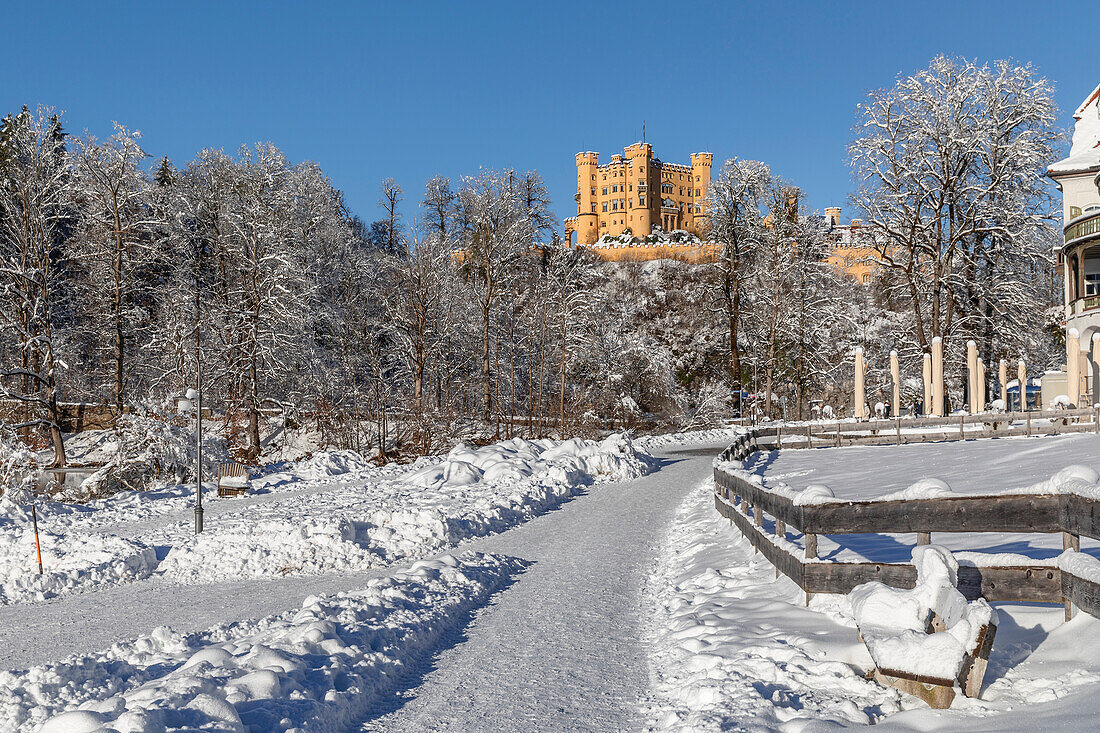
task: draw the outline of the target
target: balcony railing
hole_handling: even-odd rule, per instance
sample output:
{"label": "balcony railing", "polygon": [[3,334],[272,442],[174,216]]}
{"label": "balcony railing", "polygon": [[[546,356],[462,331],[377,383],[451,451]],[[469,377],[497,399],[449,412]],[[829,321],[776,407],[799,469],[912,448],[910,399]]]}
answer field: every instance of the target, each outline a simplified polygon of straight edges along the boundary
{"label": "balcony railing", "polygon": [[1064,228],[1064,242],[1068,244],[1077,240],[1100,234],[1100,211],[1095,211],[1085,217],[1079,217]]}

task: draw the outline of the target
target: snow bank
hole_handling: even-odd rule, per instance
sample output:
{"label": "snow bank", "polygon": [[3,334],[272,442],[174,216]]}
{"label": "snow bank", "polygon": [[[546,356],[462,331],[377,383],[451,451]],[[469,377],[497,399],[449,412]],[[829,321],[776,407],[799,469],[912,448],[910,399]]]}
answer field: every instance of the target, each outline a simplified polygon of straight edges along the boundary
{"label": "snow bank", "polygon": [[666,434],[641,436],[634,439],[634,445],[644,450],[650,451],[671,446],[705,443],[730,443],[743,433],[748,432],[746,428],[732,426],[727,428],[707,429]]}
{"label": "snow bank", "polygon": [[901,709],[901,694],[865,680],[851,660],[870,661],[851,630],[806,607],[801,590],[787,578],[776,579],[774,567],[755,552],[745,538],[713,511],[713,481],[707,481],[691,492],[678,511],[647,587],[646,603],[652,608],[647,636],[650,643],[650,664],[655,690],[646,729],[686,731],[755,730],[800,730],[809,724],[867,724]]}
{"label": "snow bank", "polygon": [[278,575],[316,574],[369,567],[377,557],[368,550],[365,524],[345,520],[304,518],[296,520],[259,521],[254,523],[237,523],[224,527],[216,527],[174,545],[161,564],[160,572],[175,580],[192,583]]}
{"label": "snow bank", "polygon": [[[981,627],[996,622],[996,614],[983,598],[969,603],[956,588],[958,564],[949,550],[936,545],[914,547],[912,558],[917,571],[917,582],[912,590],[896,589],[877,582],[866,583],[856,587],[849,595],[853,615],[872,658],[878,668],[948,680],[956,680],[968,655],[975,651]],[[933,612],[945,628],[935,633],[926,633]]]}
{"label": "snow bank", "polygon": [[22,671],[0,673],[0,729],[8,731],[37,729],[45,733],[108,729],[120,731],[177,730],[243,731],[248,730],[340,730],[352,728],[400,679],[424,659],[478,607],[523,567],[522,560],[469,553],[416,564],[407,571],[369,581],[363,590],[305,599],[299,610],[260,619],[218,626],[200,633],[181,635],[164,628],[104,651]]}
{"label": "snow bank", "polygon": [[116,536],[95,534],[60,535],[49,532],[39,532],[44,574],[39,574],[34,534],[28,522],[0,527],[0,605],[42,600],[64,594],[112,584],[128,582],[150,576],[156,567],[156,556],[153,548]]}
{"label": "snow bank", "polygon": [[[470,538],[504,530],[562,503],[593,481],[627,480],[647,473],[653,465],[651,456],[634,448],[629,436],[617,433],[600,442],[575,439],[562,442],[510,440],[479,448],[458,445],[444,458],[425,458],[389,480],[377,480],[221,515],[202,535],[179,537],[161,565],[161,572],[181,582],[211,582],[239,578],[349,571],[425,556]],[[334,465],[341,468],[355,459],[334,459],[331,454],[306,472],[323,474]]]}

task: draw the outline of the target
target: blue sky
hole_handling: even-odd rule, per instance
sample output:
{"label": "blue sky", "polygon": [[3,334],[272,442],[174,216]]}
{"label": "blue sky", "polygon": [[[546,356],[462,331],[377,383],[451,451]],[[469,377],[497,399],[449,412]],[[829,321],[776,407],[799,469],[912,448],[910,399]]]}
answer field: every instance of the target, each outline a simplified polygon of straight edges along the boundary
{"label": "blue sky", "polygon": [[686,163],[690,152],[709,148],[718,163],[732,156],[760,159],[805,190],[813,208],[844,203],[851,184],[844,151],[851,138],[855,106],[869,89],[889,86],[898,72],[912,72],[938,54],[1032,62],[1055,83],[1066,127],[1075,106],[1100,80],[1100,3],[1092,2],[750,3],[443,2],[83,3],[21,3],[5,10],[5,32],[0,48],[0,111],[41,103],[64,111],[69,131],[110,135],[112,119],[144,132],[147,152],[183,163],[205,146],[235,151],[241,144],[270,139],[294,160],[317,160],[363,219],[377,218],[378,182],[392,175],[407,191],[406,216],[413,215],[426,178],[439,173],[456,178],[486,168],[537,169],[548,182],[558,217],[574,214],[575,151],[597,150],[607,157],[641,136],[642,120],[660,158]]}

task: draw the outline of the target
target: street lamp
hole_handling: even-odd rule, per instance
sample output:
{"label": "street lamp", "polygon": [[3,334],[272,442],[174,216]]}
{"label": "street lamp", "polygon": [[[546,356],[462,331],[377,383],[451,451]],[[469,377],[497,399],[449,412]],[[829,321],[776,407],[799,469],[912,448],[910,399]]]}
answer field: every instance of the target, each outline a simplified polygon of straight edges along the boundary
{"label": "street lamp", "polygon": [[181,414],[189,413],[193,408],[196,418],[196,465],[195,470],[196,478],[195,497],[195,534],[201,533],[203,529],[202,484],[202,419],[201,392],[194,389],[188,388],[184,397],[177,398],[177,411]]}

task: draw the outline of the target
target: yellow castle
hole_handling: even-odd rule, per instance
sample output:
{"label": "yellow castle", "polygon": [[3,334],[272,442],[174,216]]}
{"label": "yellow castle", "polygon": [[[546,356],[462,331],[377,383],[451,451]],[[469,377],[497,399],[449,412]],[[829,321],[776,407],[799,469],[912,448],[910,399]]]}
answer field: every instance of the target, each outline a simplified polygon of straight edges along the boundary
{"label": "yellow castle", "polygon": [[598,152],[583,152],[576,154],[578,216],[567,218],[564,223],[565,240],[571,244],[594,245],[603,236],[615,237],[629,231],[634,237],[645,238],[658,226],[665,232],[683,230],[698,236],[706,227],[705,202],[710,181],[713,155],[705,152],[691,154],[691,165],[666,163],[655,157],[650,143],[639,142],[625,148],[623,154],[614,154],[610,163],[600,165]]}

